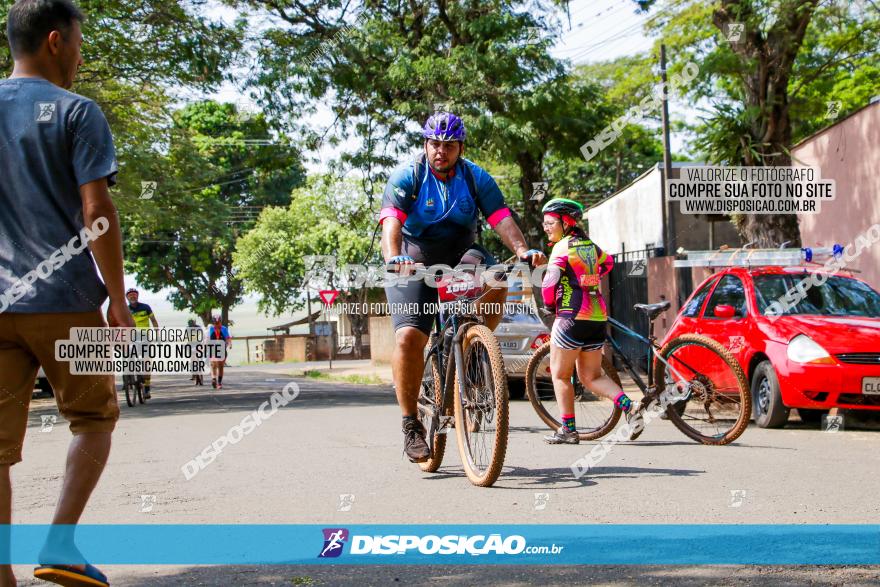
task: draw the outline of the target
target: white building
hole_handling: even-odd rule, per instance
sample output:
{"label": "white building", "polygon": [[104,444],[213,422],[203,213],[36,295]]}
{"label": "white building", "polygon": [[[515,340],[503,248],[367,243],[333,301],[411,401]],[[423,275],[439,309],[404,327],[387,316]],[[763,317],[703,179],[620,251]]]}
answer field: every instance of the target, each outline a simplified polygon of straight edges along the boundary
{"label": "white building", "polygon": [[[663,247],[664,241],[663,206],[663,163],[658,163],[628,185],[588,210],[587,214],[589,237],[608,253],[617,253]],[[735,228],[725,215],[683,215],[674,204],[674,218],[675,238],[672,245],[673,253],[680,247],[689,250],[713,249],[725,244],[732,246],[741,246],[741,240]],[[693,166],[701,164],[685,162],[673,162],[673,177],[677,177],[677,169],[683,166]]]}

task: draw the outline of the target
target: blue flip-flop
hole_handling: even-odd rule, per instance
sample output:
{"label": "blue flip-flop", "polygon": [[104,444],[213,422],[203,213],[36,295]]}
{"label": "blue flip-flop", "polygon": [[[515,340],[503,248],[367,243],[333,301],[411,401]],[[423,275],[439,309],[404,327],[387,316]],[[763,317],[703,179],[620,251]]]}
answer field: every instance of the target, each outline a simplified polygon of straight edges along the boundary
{"label": "blue flip-flop", "polygon": [[86,563],[84,571],[69,565],[42,565],[34,569],[34,574],[35,578],[61,585],[63,587],[109,587],[109,582],[106,576],[94,566]]}

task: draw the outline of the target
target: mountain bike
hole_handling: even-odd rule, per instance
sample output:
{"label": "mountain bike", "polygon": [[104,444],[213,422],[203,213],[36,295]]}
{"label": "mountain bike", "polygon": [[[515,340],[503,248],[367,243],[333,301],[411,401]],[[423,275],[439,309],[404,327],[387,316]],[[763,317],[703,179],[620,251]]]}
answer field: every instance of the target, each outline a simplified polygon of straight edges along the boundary
{"label": "mountain bike", "polygon": [[[612,356],[620,362],[644,396],[638,408],[642,412],[663,410],[670,421],[689,438],[706,445],[725,445],[737,439],[747,427],[751,413],[751,398],[746,378],[739,364],[730,352],[719,343],[705,336],[686,334],[669,341],[661,349],[654,335],[654,319],[671,306],[669,300],[654,304],[636,304],[633,308],[644,313],[649,321],[649,334],[647,339],[609,316],[608,322],[612,328],[645,344],[649,348],[647,382],[640,377],[633,363],[612,334],[607,337]],[[580,439],[594,440],[610,432],[620,418],[621,410],[611,400],[594,395],[575,381],[576,420]],[[551,414],[557,412],[549,368],[550,342],[537,349],[528,364],[525,377],[527,395],[538,415],[552,429],[558,429],[562,423]],[[603,370],[620,386],[620,378],[607,352],[603,358]]]}
{"label": "mountain bike", "polygon": [[[508,391],[506,374],[499,345],[494,335],[474,309],[484,294],[481,285],[474,280],[454,278],[439,287],[440,310],[435,319],[426,355],[425,368],[418,400],[418,418],[427,431],[427,441],[432,453],[428,460],[418,464],[424,472],[435,472],[440,467],[445,451],[448,431],[454,429],[463,466],[468,479],[475,485],[485,487],[493,485],[502,469],[508,442]],[[496,273],[496,280],[509,274],[516,265],[508,264]]]}
{"label": "mountain bike", "polygon": [[144,394],[144,384],[145,380],[143,375],[123,374],[123,388],[128,406],[133,408],[138,401],[141,405],[145,403]]}

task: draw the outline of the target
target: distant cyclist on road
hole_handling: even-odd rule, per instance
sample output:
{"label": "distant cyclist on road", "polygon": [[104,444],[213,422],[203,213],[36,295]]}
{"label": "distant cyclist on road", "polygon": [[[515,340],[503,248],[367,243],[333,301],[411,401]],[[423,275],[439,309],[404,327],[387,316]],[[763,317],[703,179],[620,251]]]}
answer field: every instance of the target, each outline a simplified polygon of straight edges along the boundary
{"label": "distant cyclist on road", "polygon": [[[141,328],[158,327],[158,322],[150,306],[144,303],[139,302],[139,291],[135,288],[129,288],[126,292],[126,298],[128,299],[130,312],[134,320],[136,327]],[[144,399],[151,399],[151,374],[147,372],[144,376]]]}
{"label": "distant cyclist on road", "polygon": [[[403,269],[416,263],[427,265],[442,264],[454,267],[461,263],[475,265],[494,265],[496,261],[489,252],[476,243],[478,213],[482,214],[507,247],[521,259],[527,259],[536,266],[547,262],[544,254],[528,247],[521,231],[515,222],[494,179],[482,168],[462,157],[466,132],[462,119],[448,112],[438,112],[429,117],[423,128],[424,152],[417,160],[396,169],[392,174],[385,189],[380,219],[382,226],[382,251],[385,262]],[[417,400],[424,367],[424,351],[435,316],[427,310],[438,301],[437,290],[421,280],[411,280],[406,283],[385,288],[396,333],[392,362],[393,376],[397,398],[403,417],[404,449],[411,462],[423,462],[430,457],[424,429],[417,419]],[[485,303],[502,304],[506,301],[506,288],[496,288],[487,293],[481,301]],[[501,318],[501,314],[484,314],[487,326],[494,330]],[[418,312],[406,314],[394,310],[399,304],[416,305]]]}
{"label": "distant cyclist on road", "polygon": [[[217,315],[212,317],[212,323],[209,327],[208,332],[208,340],[225,340],[227,352],[231,345],[231,337],[227,327],[222,325],[222,321],[221,316]],[[211,359],[212,387],[222,389],[223,376],[225,363],[225,359]]]}
{"label": "distant cyclist on road", "polygon": [[[194,341],[192,344],[193,353],[192,368],[192,373],[191,380],[198,386],[203,385],[202,371],[199,368],[199,361],[196,359],[197,355],[196,350],[200,343]],[[189,318],[187,327],[190,329],[198,329],[197,321]]]}
{"label": "distant cyclist on road", "polygon": [[552,435],[543,437],[546,443],[553,444],[579,444],[579,438],[576,427],[574,408],[574,389],[571,379],[576,364],[580,382],[592,392],[612,400],[625,414],[633,432],[630,439],[635,439],[641,431],[641,414],[628,396],[601,370],[602,352],[606,336],[607,314],[605,302],[599,290],[600,277],[610,272],[613,266],[613,258],[593,243],[578,224],[583,214],[583,206],[575,201],[563,198],[555,198],[546,203],[542,210],[544,215],[543,228],[549,239],[554,244],[543,283],[542,297],[546,308],[556,313],[551,335],[550,368],[554,389],[559,406],[563,425]]}

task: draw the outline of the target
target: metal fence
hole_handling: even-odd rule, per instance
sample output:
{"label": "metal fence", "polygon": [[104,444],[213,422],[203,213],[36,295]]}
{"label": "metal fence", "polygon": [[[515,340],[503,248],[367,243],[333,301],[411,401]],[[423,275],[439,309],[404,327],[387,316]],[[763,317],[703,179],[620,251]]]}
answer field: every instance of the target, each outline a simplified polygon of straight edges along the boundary
{"label": "metal fence", "polygon": [[[646,336],[648,332],[648,323],[644,314],[633,309],[635,303],[648,303],[648,259],[662,255],[662,248],[649,248],[622,252],[614,255],[615,266],[609,277],[609,314],[618,321],[637,332]],[[614,333],[616,338],[622,349],[638,368],[645,372],[648,364],[648,350],[643,343],[621,333]]]}

